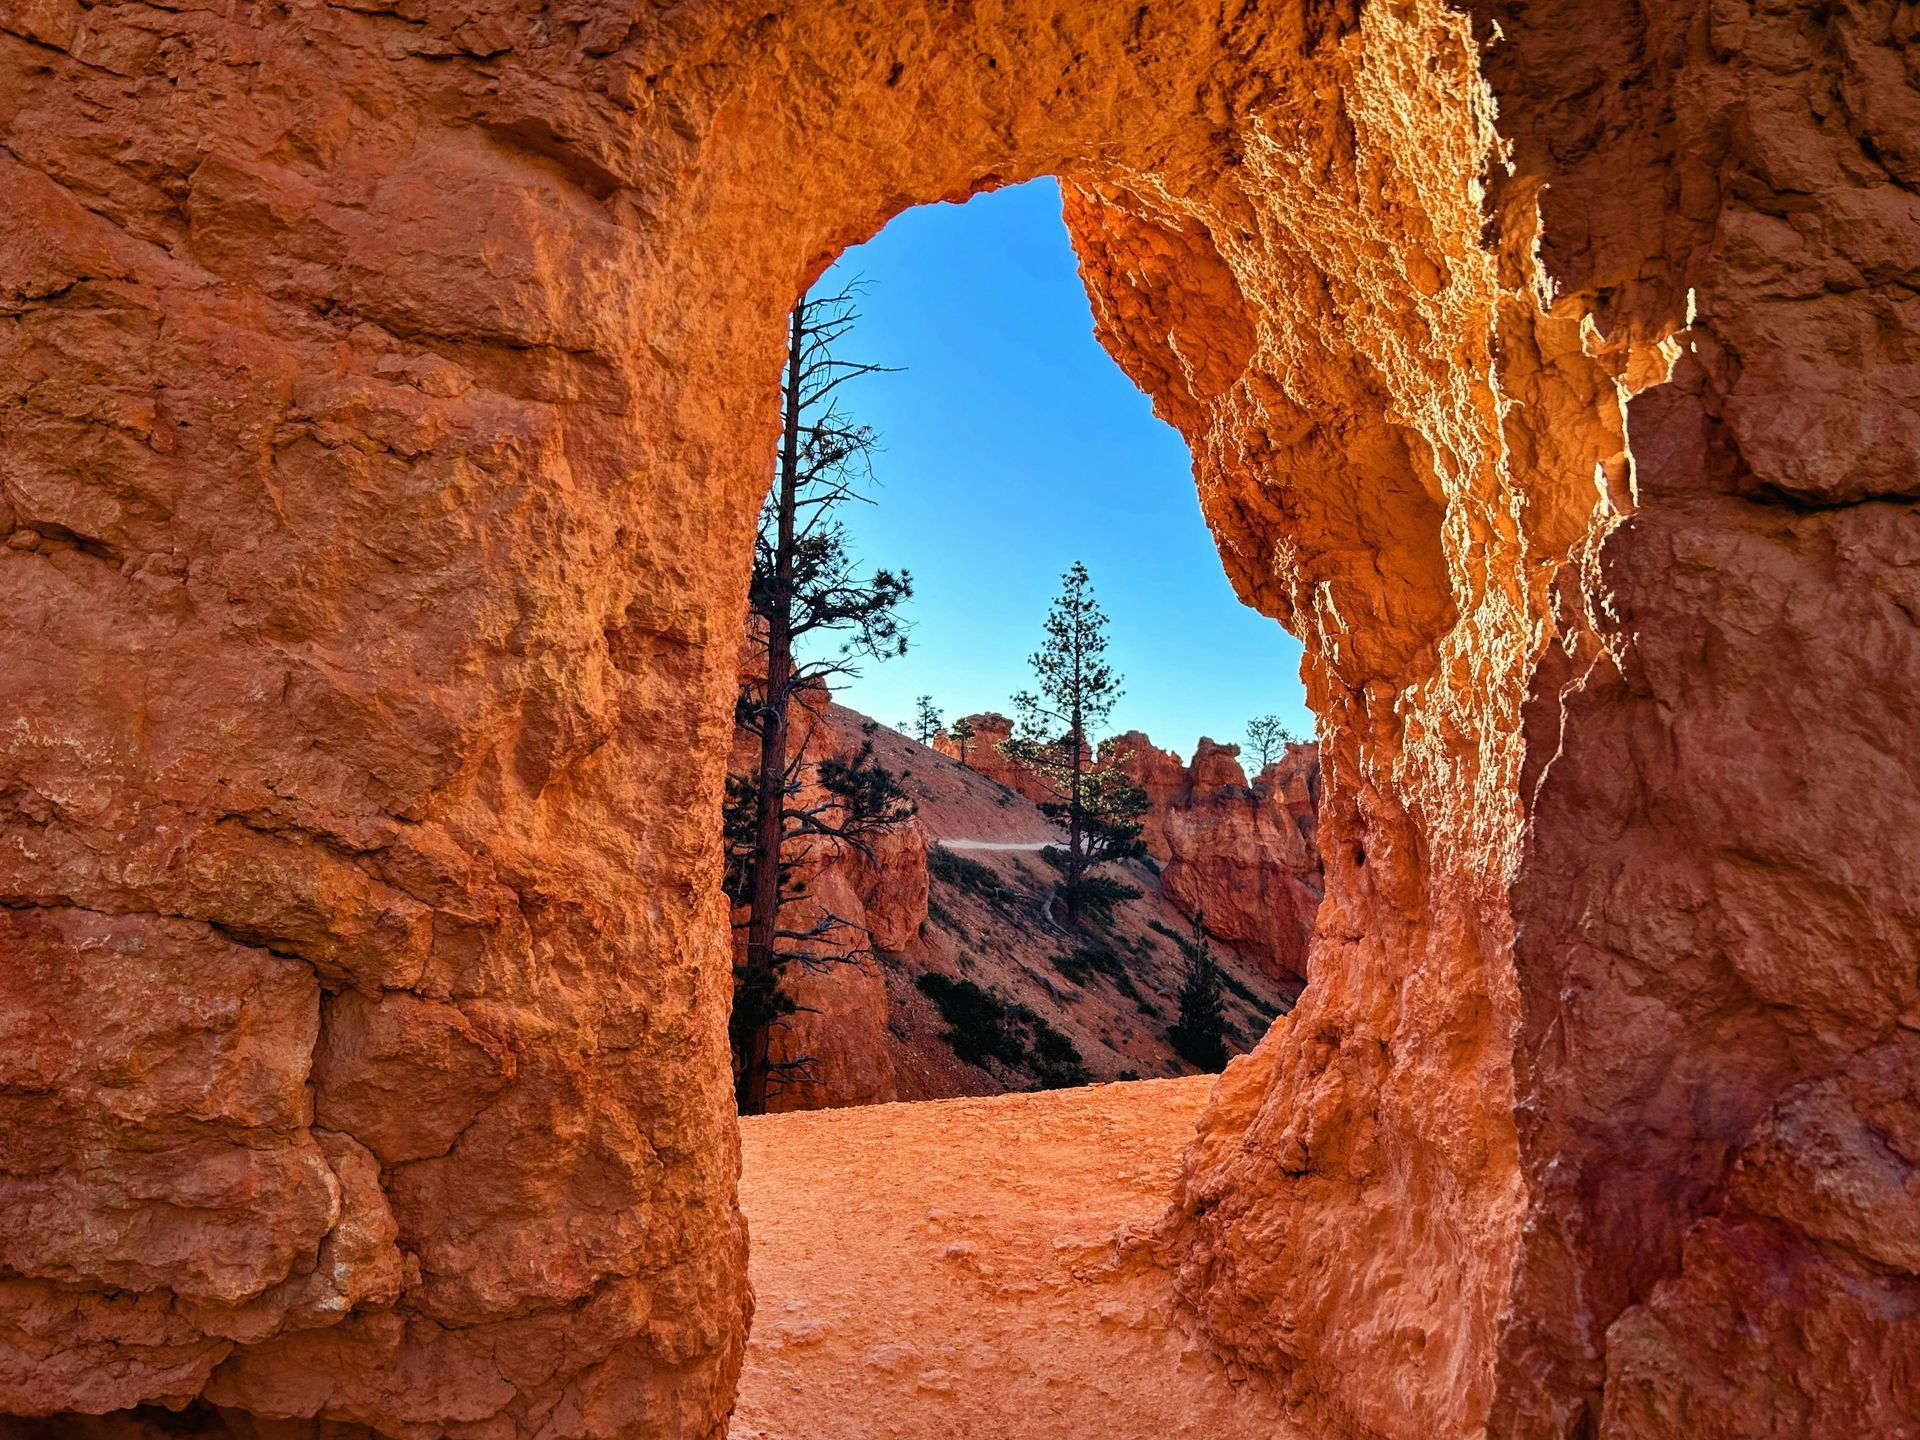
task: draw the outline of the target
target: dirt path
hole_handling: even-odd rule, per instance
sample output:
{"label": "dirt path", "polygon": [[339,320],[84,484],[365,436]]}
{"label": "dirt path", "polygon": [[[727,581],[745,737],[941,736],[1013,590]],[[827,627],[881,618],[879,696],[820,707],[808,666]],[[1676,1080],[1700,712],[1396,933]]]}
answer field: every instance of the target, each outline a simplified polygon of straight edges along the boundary
{"label": "dirt path", "polygon": [[1010,851],[1037,852],[1060,842],[1053,840],[1022,842],[1002,842],[966,839],[955,839],[935,836],[931,842],[949,850]]}
{"label": "dirt path", "polygon": [[1138,1247],[1115,1246],[1117,1230],[1157,1218],[1211,1077],[745,1119],[742,1200],[753,1230],[752,1271],[758,1307],[732,1440],[1223,1440],[1300,1440],[1264,1392],[1231,1382],[1174,1321],[1166,1277]]}

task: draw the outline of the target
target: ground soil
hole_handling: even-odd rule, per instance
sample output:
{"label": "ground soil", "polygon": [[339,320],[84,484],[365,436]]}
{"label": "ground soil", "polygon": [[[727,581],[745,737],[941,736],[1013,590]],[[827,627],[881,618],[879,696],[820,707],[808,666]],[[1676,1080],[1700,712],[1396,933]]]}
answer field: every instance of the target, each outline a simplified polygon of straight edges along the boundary
{"label": "ground soil", "polygon": [[742,1204],[749,1218],[756,1316],[731,1436],[736,1440],[1158,1440],[1171,1436],[1289,1440],[1296,1435],[1264,1387],[1236,1379],[1176,1321],[1168,1280],[1140,1237],[1163,1212],[1180,1154],[1214,1081],[1197,1077],[1060,1091],[744,1118]]}

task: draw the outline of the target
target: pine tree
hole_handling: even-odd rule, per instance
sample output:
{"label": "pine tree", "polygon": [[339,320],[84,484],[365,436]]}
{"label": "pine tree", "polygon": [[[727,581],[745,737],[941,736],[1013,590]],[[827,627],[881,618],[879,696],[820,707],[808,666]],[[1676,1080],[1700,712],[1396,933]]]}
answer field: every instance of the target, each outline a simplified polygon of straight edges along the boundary
{"label": "pine tree", "polygon": [[970,747],[975,735],[975,730],[970,718],[963,716],[956,720],[948,731],[957,748],[959,763],[964,766],[968,763]]}
{"label": "pine tree", "polygon": [[1255,777],[1284,754],[1288,746],[1298,743],[1297,738],[1276,714],[1265,714],[1250,720],[1247,727],[1250,760],[1250,778]]}
{"label": "pine tree", "polygon": [[1178,1021],[1167,1032],[1177,1054],[1201,1071],[1215,1073],[1224,1068],[1228,1058],[1225,1042],[1226,1027],[1222,987],[1203,922],[1203,915],[1195,914],[1190,940],[1184,944],[1191,965],[1178,996]]}
{"label": "pine tree", "polygon": [[[753,643],[760,652],[742,679],[735,721],[759,740],[757,763],[751,774],[729,775],[723,818],[728,898],[743,912],[744,950],[736,969],[731,1023],[737,1098],[742,1113],[762,1112],[772,1089],[797,1077],[771,1061],[771,1033],[795,1007],[780,985],[791,964],[814,967],[855,959],[871,947],[834,945],[833,936],[863,932],[830,914],[801,930],[782,926],[782,913],[807,893],[799,870],[818,846],[866,848],[872,833],[901,823],[913,810],[893,776],[877,764],[868,744],[850,761],[828,760],[809,766],[807,745],[829,677],[857,674],[856,660],[903,654],[907,636],[897,608],[912,595],[910,576],[882,569],[862,577],[849,553],[837,506],[861,497],[876,442],[872,429],[845,418],[836,395],[845,382],[884,368],[842,360],[833,351],[858,319],[851,288],[824,297],[804,296],[792,312],[783,381],[781,443],[774,483],[760,519],[749,593]],[[818,650],[819,639],[833,636],[838,645]]]}
{"label": "pine tree", "polygon": [[1058,889],[1070,924],[1078,924],[1084,914],[1106,915],[1120,899],[1138,898],[1139,891],[1091,872],[1098,866],[1142,854],[1140,817],[1147,807],[1146,794],[1115,764],[1094,765],[1093,731],[1105,722],[1122,693],[1121,681],[1105,660],[1107,618],[1096,602],[1086,567],[1076,562],[1063,577],[1063,589],[1049,610],[1042,647],[1031,658],[1038,690],[1015,695],[1017,730],[1001,749],[1036,776],[1057,797],[1039,807],[1067,829],[1067,845],[1043,852],[1063,877]]}
{"label": "pine tree", "polygon": [[917,698],[915,715],[909,733],[923,745],[931,745],[940,732],[943,724],[941,712],[934,704],[931,695],[923,694]]}

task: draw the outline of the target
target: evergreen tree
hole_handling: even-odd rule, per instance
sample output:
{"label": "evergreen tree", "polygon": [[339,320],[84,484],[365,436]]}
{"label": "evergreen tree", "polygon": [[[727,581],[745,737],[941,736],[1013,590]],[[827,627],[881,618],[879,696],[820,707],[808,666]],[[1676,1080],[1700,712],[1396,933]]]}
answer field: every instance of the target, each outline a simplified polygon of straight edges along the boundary
{"label": "evergreen tree", "polygon": [[963,716],[956,720],[948,731],[957,748],[959,762],[964,766],[968,762],[971,743],[975,736],[975,730],[970,718]]}
{"label": "evergreen tree", "polygon": [[[862,932],[831,914],[801,929],[782,925],[782,913],[807,893],[800,869],[818,846],[866,848],[871,834],[902,822],[913,810],[894,777],[875,762],[869,743],[851,760],[807,763],[807,744],[830,677],[857,674],[856,660],[903,654],[907,637],[897,609],[911,594],[910,576],[881,569],[863,577],[850,555],[836,508],[862,495],[876,441],[871,428],[846,418],[836,394],[850,380],[883,368],[839,359],[833,351],[858,319],[851,288],[823,297],[803,296],[791,315],[782,390],[781,443],[774,482],[760,518],[749,593],[752,641],[759,653],[742,678],[735,721],[760,742],[753,772],[729,776],[723,817],[728,897],[743,913],[744,949],[735,971],[732,1033],[738,1105],[744,1114],[762,1112],[772,1089],[797,1078],[796,1067],[773,1064],[771,1033],[795,1007],[780,982],[792,964],[814,967],[854,959],[871,947],[833,943],[833,936]],[[838,637],[837,645],[819,646],[822,637]]]}
{"label": "evergreen tree", "polygon": [[1203,915],[1194,915],[1191,940],[1184,945],[1191,965],[1178,996],[1178,1020],[1167,1032],[1177,1053],[1195,1067],[1210,1074],[1224,1069],[1228,1058],[1225,1042],[1226,1027],[1222,989],[1216,964],[1211,954],[1210,941],[1203,928]]}
{"label": "evergreen tree", "polygon": [[1094,764],[1093,732],[1106,721],[1122,692],[1120,679],[1105,661],[1107,619],[1094,598],[1087,570],[1077,561],[1063,577],[1063,589],[1049,610],[1042,647],[1031,658],[1038,690],[1014,696],[1018,728],[1001,749],[1040,779],[1056,798],[1039,807],[1067,829],[1067,845],[1043,852],[1063,877],[1058,889],[1070,924],[1078,924],[1084,914],[1106,915],[1120,899],[1136,898],[1140,892],[1109,878],[1091,874],[1098,866],[1142,854],[1140,817],[1148,806],[1145,794],[1116,764]]}
{"label": "evergreen tree", "polygon": [[931,696],[923,694],[917,698],[915,715],[909,731],[922,745],[931,745],[942,729],[942,717]]}
{"label": "evergreen tree", "polygon": [[1248,722],[1247,731],[1249,755],[1251,761],[1249,778],[1255,777],[1283,755],[1289,745],[1298,743],[1297,738],[1276,714],[1264,714]]}

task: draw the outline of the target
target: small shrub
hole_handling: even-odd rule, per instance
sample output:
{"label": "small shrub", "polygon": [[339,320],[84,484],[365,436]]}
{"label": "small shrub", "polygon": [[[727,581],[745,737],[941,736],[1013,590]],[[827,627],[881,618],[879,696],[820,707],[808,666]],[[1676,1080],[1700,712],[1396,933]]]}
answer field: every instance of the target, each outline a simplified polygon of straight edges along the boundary
{"label": "small shrub", "polygon": [[1116,905],[1123,901],[1141,898],[1142,891],[1105,876],[1083,876],[1075,886],[1065,882],[1058,887],[1062,900],[1077,899],[1077,910],[1082,918],[1102,923],[1110,922]]}
{"label": "small shrub", "polygon": [[1222,967],[1216,967],[1219,981],[1231,993],[1237,997],[1251,1009],[1264,1025],[1269,1025],[1281,1012],[1264,1002],[1240,980]]}
{"label": "small shrub", "polygon": [[1155,1014],[1150,1004],[1140,993],[1121,956],[1110,945],[1095,944],[1080,947],[1068,954],[1054,956],[1052,963],[1058,971],[1084,989],[1093,975],[1103,975],[1145,1015]]}
{"label": "small shrub", "polygon": [[1222,1005],[1219,972],[1198,915],[1187,948],[1191,967],[1179,995],[1179,1010],[1177,1022],[1167,1033],[1175,1051],[1199,1070],[1216,1073],[1225,1067],[1228,1057],[1225,1039],[1227,1029]]}
{"label": "small shrub", "polygon": [[1068,1037],[1041,1018],[1029,1011],[1026,1017],[1032,1033],[1032,1070],[1042,1089],[1068,1088],[1086,1084],[1090,1078],[1081,1055]]}
{"label": "small shrub", "polygon": [[931,971],[916,977],[916,986],[936,1005],[948,1027],[942,1035],[959,1059],[976,1066],[991,1056],[1010,1066],[1021,1066],[1027,1058],[1025,1043],[1007,1027],[1008,1006],[993,993],[966,979],[957,980]]}
{"label": "small shrub", "polygon": [[1008,1002],[997,993],[968,980],[928,972],[916,977],[916,986],[933,1001],[948,1025],[942,1036],[960,1060],[977,1066],[992,1058],[1011,1068],[1027,1070],[1044,1090],[1087,1084],[1090,1077],[1082,1058],[1070,1039],[1026,1006]]}
{"label": "small shrub", "polygon": [[978,895],[997,905],[1010,905],[1018,899],[1018,893],[1006,884],[992,867],[935,844],[928,851],[928,865],[930,877]]}
{"label": "small shrub", "polygon": [[[1264,1025],[1269,1025],[1282,1012],[1263,1001],[1240,980],[1216,963],[1214,967],[1218,982],[1252,1009]],[[1195,942],[1187,936],[1183,936],[1156,920],[1149,920],[1148,927],[1175,942],[1190,963],[1198,953]]]}

